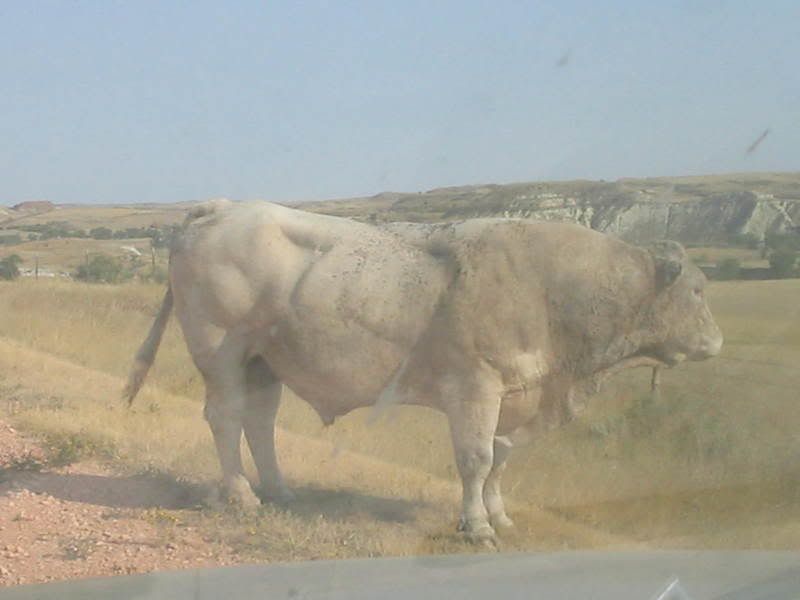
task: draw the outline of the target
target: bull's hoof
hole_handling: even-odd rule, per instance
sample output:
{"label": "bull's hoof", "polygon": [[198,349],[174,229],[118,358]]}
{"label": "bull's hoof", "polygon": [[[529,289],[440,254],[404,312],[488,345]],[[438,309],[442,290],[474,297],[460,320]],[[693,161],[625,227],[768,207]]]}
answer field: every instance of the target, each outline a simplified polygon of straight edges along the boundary
{"label": "bull's hoof", "polygon": [[513,521],[504,513],[500,513],[495,515],[490,515],[490,521],[495,530],[506,530],[513,529],[515,525]]}
{"label": "bull's hoof", "polygon": [[459,522],[458,526],[458,530],[467,542],[478,545],[483,545],[488,548],[497,549],[497,539],[495,531],[487,521],[483,520],[466,520],[462,518]]}
{"label": "bull's hoof", "polygon": [[261,502],[252,489],[248,481],[243,477],[238,477],[225,485],[223,485],[222,492],[224,497],[228,504],[234,505],[247,510],[252,510],[261,506]]}
{"label": "bull's hoof", "polygon": [[261,501],[252,491],[248,494],[228,494],[227,499],[229,503],[247,510],[253,510],[259,508],[261,505]]}
{"label": "bull's hoof", "polygon": [[283,486],[277,489],[272,488],[266,489],[261,487],[256,490],[256,493],[263,503],[288,504],[292,502],[296,499],[296,495],[286,486]]}

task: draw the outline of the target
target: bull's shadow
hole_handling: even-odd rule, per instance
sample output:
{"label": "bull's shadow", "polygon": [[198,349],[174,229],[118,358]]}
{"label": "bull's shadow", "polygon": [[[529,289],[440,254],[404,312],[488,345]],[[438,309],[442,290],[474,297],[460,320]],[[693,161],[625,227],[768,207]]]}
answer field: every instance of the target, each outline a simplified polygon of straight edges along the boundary
{"label": "bull's shadow", "polygon": [[415,520],[417,510],[428,506],[425,502],[377,496],[350,489],[327,489],[313,486],[292,487],[295,497],[290,503],[280,503],[275,505],[289,513],[306,518],[323,517],[329,520],[340,520],[354,516],[363,515],[379,521],[393,523],[407,523]]}
{"label": "bull's shadow", "polygon": [[114,475],[78,473],[60,473],[48,471],[34,472],[14,472],[6,469],[4,485],[0,485],[0,496],[14,489],[25,489],[38,494],[47,494],[61,500],[117,508],[147,509],[151,508],[182,509],[199,507],[207,494],[207,486],[179,481],[173,477],[163,474]]}
{"label": "bull's shadow", "polygon": [[[48,471],[34,472],[4,470],[0,483],[0,496],[13,489],[26,489],[36,493],[44,493],[61,500],[115,508],[146,509],[154,508],[175,509],[198,509],[206,506],[214,485],[181,481],[170,475],[158,473],[153,474],[117,475],[74,473],[61,473]],[[382,522],[403,523],[414,521],[416,510],[427,506],[422,502],[377,496],[350,489],[328,489],[312,486],[293,487],[296,498],[288,503],[265,504],[305,518],[323,517],[330,520],[340,520],[363,514]]]}

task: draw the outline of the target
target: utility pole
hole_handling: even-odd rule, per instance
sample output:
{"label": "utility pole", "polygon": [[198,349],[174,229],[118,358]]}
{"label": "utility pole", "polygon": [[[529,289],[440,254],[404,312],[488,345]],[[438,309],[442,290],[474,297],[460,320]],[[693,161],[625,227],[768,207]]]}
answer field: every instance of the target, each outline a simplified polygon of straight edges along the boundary
{"label": "utility pole", "polygon": [[39,259],[38,255],[34,255],[35,266],[34,270],[35,280],[39,281],[38,280],[39,272]]}

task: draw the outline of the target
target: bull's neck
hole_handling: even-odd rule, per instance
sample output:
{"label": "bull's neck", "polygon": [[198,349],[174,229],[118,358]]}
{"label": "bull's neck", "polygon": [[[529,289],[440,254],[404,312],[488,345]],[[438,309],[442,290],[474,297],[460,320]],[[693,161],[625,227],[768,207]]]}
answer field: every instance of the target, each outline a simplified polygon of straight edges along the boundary
{"label": "bull's neck", "polygon": [[639,303],[632,308],[628,318],[624,320],[626,326],[623,331],[616,332],[611,339],[603,340],[596,344],[590,344],[585,353],[577,362],[579,376],[589,376],[608,369],[621,362],[639,355],[642,349],[654,344],[658,336],[649,313],[649,306],[653,300],[651,295],[644,293]]}
{"label": "bull's neck", "polygon": [[637,355],[641,348],[646,344],[645,337],[642,332],[638,330],[621,335],[614,339],[608,347],[601,351],[591,353],[585,362],[585,367],[581,369],[581,375],[591,375],[606,370],[623,361]]}

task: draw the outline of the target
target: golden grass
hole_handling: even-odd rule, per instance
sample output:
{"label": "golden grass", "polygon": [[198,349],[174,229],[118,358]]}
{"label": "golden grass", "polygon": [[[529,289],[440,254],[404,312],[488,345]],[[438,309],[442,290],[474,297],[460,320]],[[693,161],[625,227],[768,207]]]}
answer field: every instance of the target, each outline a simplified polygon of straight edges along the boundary
{"label": "golden grass", "polygon": [[[192,522],[208,535],[231,544],[247,557],[274,560],[359,556],[406,555],[478,550],[464,544],[454,532],[460,489],[455,481],[441,479],[416,468],[396,466],[363,454],[343,450],[330,443],[278,429],[278,442],[281,458],[299,499],[286,509],[269,506],[252,515],[233,510],[191,511],[159,511],[162,520]],[[151,388],[144,390],[135,410],[129,410],[116,398],[123,380],[7,340],[0,340],[0,406],[17,427],[44,437],[57,447],[65,440],[78,440],[123,471],[157,472],[196,481],[217,479],[217,463],[212,443],[198,403]],[[518,507],[522,532],[507,539],[507,549],[582,547],[628,548],[637,546],[620,536],[601,532],[522,503]],[[248,461],[247,469],[254,478],[252,463]]]}
{"label": "golden grass", "polygon": [[[40,270],[47,270],[57,273],[63,272],[72,273],[85,262],[87,252],[90,258],[95,255],[104,254],[126,261],[132,261],[135,255],[125,248],[134,247],[140,251],[139,263],[146,267],[151,264],[150,239],[122,240],[100,240],[76,238],[29,241],[13,245],[3,246],[1,256],[16,254],[22,258],[21,268],[33,269],[38,257]],[[159,250],[157,256],[157,265],[163,269],[167,264],[166,252]]]}
{"label": "golden grass", "polygon": [[[661,402],[647,403],[647,371],[622,373],[591,403],[584,417],[512,456],[505,482],[521,532],[512,538],[512,548],[601,547],[634,541],[665,547],[752,547],[797,548],[800,544],[800,498],[796,466],[800,454],[798,389],[800,385],[800,281],[713,283],[708,290],[711,307],[727,338],[722,357],[708,362],[683,365],[664,373]],[[64,408],[54,409],[45,402],[22,399],[15,411],[16,422],[32,431],[96,436],[98,448],[114,448],[119,462],[208,480],[218,475],[207,427],[200,416],[202,384],[190,361],[174,320],[170,324],[150,378],[131,415],[118,406],[117,394],[136,348],[148,329],[164,291],[160,285],[99,286],[41,281],[0,284],[0,380],[8,397],[13,386],[31,390],[32,398],[65,397]],[[369,411],[357,411],[324,430],[312,410],[289,393],[280,413],[279,453],[289,479],[308,489],[298,513],[270,515],[302,538],[315,528],[307,521],[315,506],[337,506],[324,513],[319,527],[337,525],[320,536],[352,536],[359,555],[461,549],[450,533],[457,509],[457,487],[446,423],[440,414],[426,409],[399,407],[373,426],[365,423]],[[373,500],[404,499],[413,504],[412,515],[400,525],[391,519],[408,513],[408,505]],[[270,539],[273,534],[256,520],[247,525]],[[355,535],[362,529],[380,538],[375,544]],[[289,555],[316,556],[309,544]],[[356,501],[358,517],[345,506]]]}

